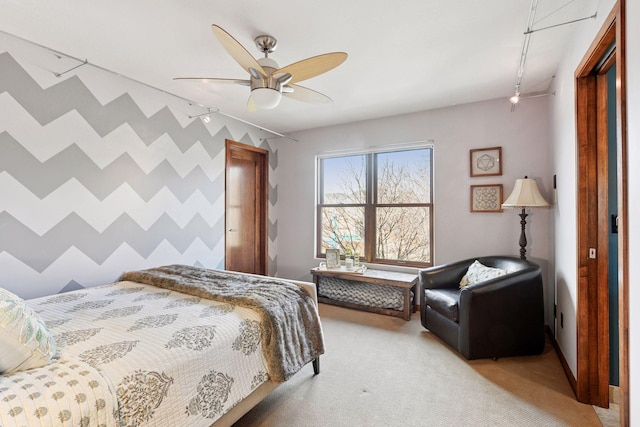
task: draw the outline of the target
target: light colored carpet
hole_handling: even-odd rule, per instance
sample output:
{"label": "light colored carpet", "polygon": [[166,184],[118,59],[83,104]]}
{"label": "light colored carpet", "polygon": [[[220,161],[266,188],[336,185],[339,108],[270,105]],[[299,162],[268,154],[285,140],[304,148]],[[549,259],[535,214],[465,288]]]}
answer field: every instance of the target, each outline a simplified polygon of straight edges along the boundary
{"label": "light colored carpet", "polygon": [[326,354],[321,357],[321,373],[316,377],[310,364],[276,390],[234,425],[238,426],[488,426],[601,426],[593,407],[577,402],[553,348],[549,344],[542,355],[536,356],[468,361],[422,327],[417,312],[408,323],[402,319],[319,304],[326,344]]}

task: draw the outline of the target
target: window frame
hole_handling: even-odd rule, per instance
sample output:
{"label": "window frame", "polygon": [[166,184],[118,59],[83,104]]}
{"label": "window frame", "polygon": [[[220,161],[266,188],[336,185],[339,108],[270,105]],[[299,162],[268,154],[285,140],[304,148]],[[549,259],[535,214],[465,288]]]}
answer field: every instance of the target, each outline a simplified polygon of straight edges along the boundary
{"label": "window frame", "polygon": [[[324,258],[326,254],[322,253],[322,208],[340,207],[345,208],[364,208],[364,229],[365,246],[364,253],[360,255],[363,262],[374,264],[411,267],[428,267],[433,266],[434,204],[434,174],[433,170],[434,160],[434,145],[424,143],[419,145],[395,147],[377,150],[343,151],[323,154],[316,156],[316,214],[315,226],[316,230],[316,246],[315,250],[317,258]],[[429,262],[410,261],[376,258],[377,213],[378,209],[386,207],[424,207],[428,209],[429,223]],[[430,150],[429,181],[430,179],[429,201],[425,203],[377,203],[378,196],[377,173],[378,154],[417,150],[423,149]],[[366,197],[364,203],[352,203],[346,204],[324,203],[324,179],[323,160],[350,156],[366,156]],[[341,260],[345,255],[341,254]]]}

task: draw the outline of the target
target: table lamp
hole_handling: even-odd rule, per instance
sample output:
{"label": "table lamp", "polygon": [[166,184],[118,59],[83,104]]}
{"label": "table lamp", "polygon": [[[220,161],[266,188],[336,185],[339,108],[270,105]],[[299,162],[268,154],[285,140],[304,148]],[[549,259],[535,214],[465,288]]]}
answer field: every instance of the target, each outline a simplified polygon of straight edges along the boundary
{"label": "table lamp", "polygon": [[505,202],[501,205],[503,209],[516,209],[523,208],[519,215],[521,218],[521,233],[519,241],[520,249],[520,258],[526,259],[526,247],[527,243],[525,231],[526,225],[526,216],[527,218],[526,208],[550,208],[549,204],[541,194],[534,179],[529,179],[526,175],[524,179],[517,179],[512,192]]}

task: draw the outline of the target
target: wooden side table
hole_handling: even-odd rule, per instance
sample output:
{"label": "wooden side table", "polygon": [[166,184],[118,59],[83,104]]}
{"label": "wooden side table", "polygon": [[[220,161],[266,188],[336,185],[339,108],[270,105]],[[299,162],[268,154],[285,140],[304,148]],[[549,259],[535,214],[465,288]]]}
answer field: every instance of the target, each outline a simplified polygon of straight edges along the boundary
{"label": "wooden side table", "polygon": [[[355,274],[351,272],[336,270],[321,269],[317,267],[310,270],[317,288],[319,302],[377,313],[399,317],[409,321],[412,313],[416,312],[416,301],[418,298],[418,274],[412,274],[378,270],[367,269],[363,274]],[[400,288],[402,289],[404,299],[403,310],[396,310],[388,308],[376,307],[364,304],[357,304],[350,302],[341,301],[321,296],[322,282],[322,277],[330,277],[350,281],[369,283]],[[410,298],[413,291],[413,300]]]}

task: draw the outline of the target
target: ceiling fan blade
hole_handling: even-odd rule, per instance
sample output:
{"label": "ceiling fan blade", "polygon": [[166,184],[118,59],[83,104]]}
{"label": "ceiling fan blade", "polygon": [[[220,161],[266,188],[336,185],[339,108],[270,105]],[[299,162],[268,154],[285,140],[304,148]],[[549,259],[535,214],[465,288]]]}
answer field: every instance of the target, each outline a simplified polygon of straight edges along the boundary
{"label": "ceiling fan blade", "polygon": [[225,49],[247,72],[251,73],[250,68],[252,68],[260,73],[263,77],[267,77],[267,73],[253,56],[232,36],[220,27],[214,24],[212,26],[212,30],[217,38]]}
{"label": "ceiling fan blade", "polygon": [[[297,85],[293,85],[289,84],[291,85],[286,86],[281,95],[300,101],[310,103],[331,103],[332,99],[325,95],[316,91]],[[286,90],[289,86],[293,91]]]}
{"label": "ceiling fan blade", "polygon": [[305,59],[286,66],[274,72],[273,74],[288,73],[293,76],[291,83],[294,83],[308,79],[324,73],[340,65],[346,60],[348,55],[343,52],[333,52]]}
{"label": "ceiling fan blade", "polygon": [[217,78],[197,77],[179,77],[177,78],[173,78],[173,80],[192,80],[204,82],[224,83],[233,84],[237,84],[245,86],[250,86],[250,80],[236,79]]}

